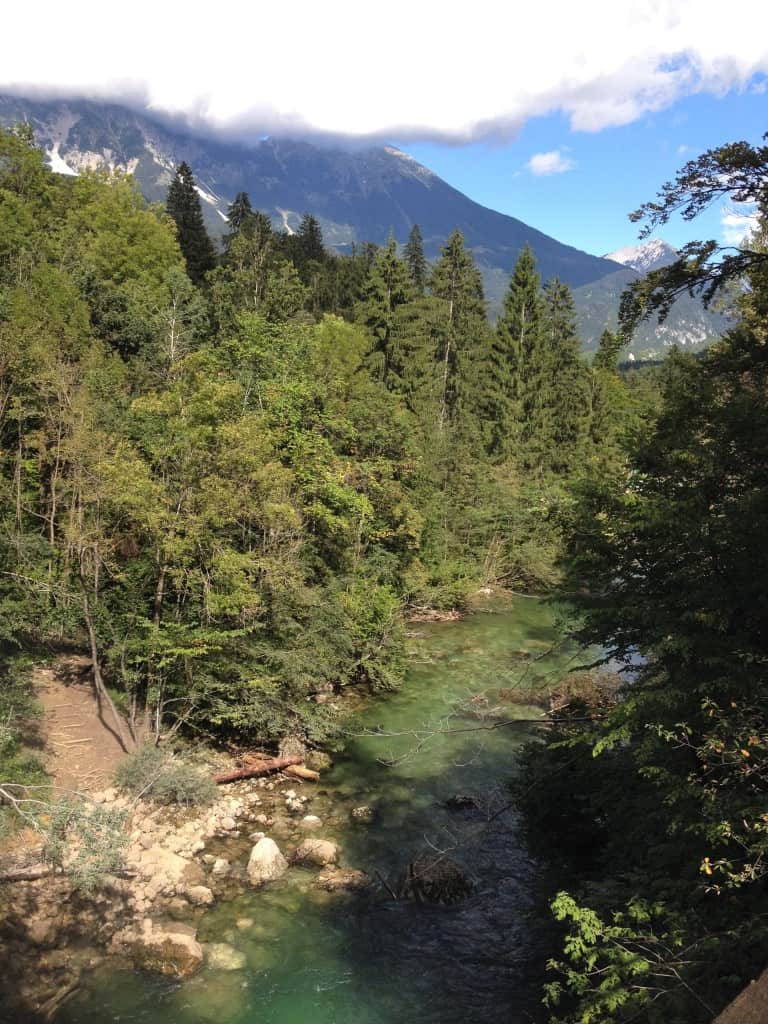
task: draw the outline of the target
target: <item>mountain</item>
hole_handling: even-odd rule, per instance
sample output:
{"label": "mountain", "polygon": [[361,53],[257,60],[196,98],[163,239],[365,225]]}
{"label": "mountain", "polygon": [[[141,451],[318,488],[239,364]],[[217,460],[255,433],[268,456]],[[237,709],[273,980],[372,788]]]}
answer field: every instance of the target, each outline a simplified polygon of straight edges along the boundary
{"label": "mountain", "polygon": [[[614,323],[621,288],[638,273],[615,259],[594,256],[560,242],[517,219],[481,206],[394,146],[355,148],[268,137],[251,146],[178,131],[149,116],[118,105],[78,100],[35,101],[0,94],[0,125],[29,120],[53,170],[69,175],[102,168],[132,173],[148,201],[163,201],[176,165],[186,160],[195,174],[208,227],[215,236],[226,230],[226,210],[238,191],[248,191],[253,206],[269,214],[277,228],[294,231],[305,211],[314,214],[320,221],[326,243],[342,253],[363,240],[384,244],[390,232],[403,244],[414,222],[420,225],[428,258],[435,258],[450,232],[458,226],[481,268],[491,313],[499,311],[513,266],[526,243],[533,248],[543,280],[557,276],[574,288],[581,334],[587,348],[594,348],[605,325]],[[665,333],[645,324],[637,341],[644,354],[659,350],[672,339],[685,343],[688,320],[683,320],[670,332],[672,317]],[[720,331],[704,313],[695,340],[709,340]]]}
{"label": "mountain", "polygon": [[672,246],[660,239],[653,239],[639,245],[625,247],[607,255],[603,258],[619,263],[632,269],[643,275],[671,264],[678,259],[678,252]]}

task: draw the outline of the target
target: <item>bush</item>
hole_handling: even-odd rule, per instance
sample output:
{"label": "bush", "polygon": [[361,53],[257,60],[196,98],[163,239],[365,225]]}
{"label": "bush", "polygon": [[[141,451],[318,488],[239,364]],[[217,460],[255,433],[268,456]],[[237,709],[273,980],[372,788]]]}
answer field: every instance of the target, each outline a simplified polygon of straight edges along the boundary
{"label": "bush", "polygon": [[118,768],[115,774],[115,782],[121,788],[137,795],[147,796],[162,803],[175,803],[191,805],[202,805],[212,802],[218,792],[215,783],[200,769],[177,758],[177,754],[173,750],[146,744],[134,754],[128,757]]}

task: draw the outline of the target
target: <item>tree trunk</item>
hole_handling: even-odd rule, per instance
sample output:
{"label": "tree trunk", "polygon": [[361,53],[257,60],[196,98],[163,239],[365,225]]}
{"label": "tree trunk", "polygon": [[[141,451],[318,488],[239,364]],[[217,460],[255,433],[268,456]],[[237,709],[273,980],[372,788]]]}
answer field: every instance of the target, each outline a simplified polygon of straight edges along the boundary
{"label": "tree trunk", "polygon": [[121,718],[104,684],[100,668],[98,646],[93,620],[91,615],[87,584],[84,574],[82,562],[84,552],[81,552],[79,571],[79,580],[81,585],[83,614],[88,635],[91,654],[94,687],[99,704],[103,701],[109,707],[116,729],[116,735],[123,749],[126,753],[135,746],[132,741],[126,742],[126,739]]}
{"label": "tree trunk", "polygon": [[291,755],[291,756],[272,758],[257,762],[253,762],[247,767],[230,772],[224,773],[214,776],[214,783],[222,784],[267,774],[300,764],[303,760],[302,755]]}

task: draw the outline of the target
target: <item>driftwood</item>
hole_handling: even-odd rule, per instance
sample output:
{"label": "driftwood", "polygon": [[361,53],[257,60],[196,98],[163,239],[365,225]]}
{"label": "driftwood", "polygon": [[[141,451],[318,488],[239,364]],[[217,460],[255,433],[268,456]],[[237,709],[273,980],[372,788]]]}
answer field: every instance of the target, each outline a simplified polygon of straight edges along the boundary
{"label": "driftwood", "polygon": [[291,756],[271,758],[258,761],[254,760],[250,761],[249,765],[241,769],[216,775],[213,781],[218,784],[222,784],[263,775],[282,770],[300,764],[303,759],[302,755],[291,755]]}
{"label": "driftwood", "polygon": [[314,781],[318,781],[320,777],[320,772],[308,768],[301,764],[287,766],[285,773],[303,780]]}
{"label": "driftwood", "polygon": [[33,881],[54,874],[55,870],[52,865],[40,865],[38,864],[31,867],[19,868],[0,873],[0,882]]}

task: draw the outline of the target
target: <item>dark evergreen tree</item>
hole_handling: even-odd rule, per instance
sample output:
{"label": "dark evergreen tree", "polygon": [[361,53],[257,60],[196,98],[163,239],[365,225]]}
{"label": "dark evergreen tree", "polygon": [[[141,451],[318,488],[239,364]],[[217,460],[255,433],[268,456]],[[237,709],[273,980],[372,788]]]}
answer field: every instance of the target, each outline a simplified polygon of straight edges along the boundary
{"label": "dark evergreen tree", "polygon": [[517,445],[521,436],[530,436],[540,403],[540,390],[544,369],[543,307],[539,275],[532,250],[527,245],[515,266],[490,350],[486,377],[489,445],[492,452],[502,457],[510,454]]}
{"label": "dark evergreen tree", "polygon": [[229,230],[225,238],[225,249],[229,248],[232,238],[247,229],[254,216],[253,210],[248,193],[242,191],[237,194],[233,203],[228,206],[227,217]]}
{"label": "dark evergreen tree", "polygon": [[395,355],[396,337],[394,332],[396,309],[410,299],[412,288],[406,265],[397,255],[397,244],[391,235],[387,246],[380,250],[370,270],[357,311],[357,319],[368,327],[373,337],[373,358],[380,378],[388,387]]}
{"label": "dark evergreen tree", "polygon": [[179,165],[168,190],[166,205],[167,211],[176,224],[178,241],[186,262],[187,272],[191,280],[198,285],[202,283],[207,272],[213,269],[216,263],[215,250],[205,227],[200,202],[192,172],[189,166],[184,162]]}
{"label": "dark evergreen tree", "polygon": [[449,238],[434,269],[430,283],[432,294],[444,302],[444,324],[437,357],[441,364],[441,395],[439,426],[441,430],[454,417],[460,398],[473,401],[468,392],[477,381],[472,364],[481,358],[480,343],[486,341],[484,296],[480,273],[471,255],[465,247],[462,233],[457,228]]}
{"label": "dark evergreen tree", "polygon": [[414,224],[410,232],[408,240],[404,248],[404,256],[412,282],[418,294],[423,294],[426,283],[428,266],[424,253],[422,235],[418,224]]}
{"label": "dark evergreen tree", "polygon": [[542,357],[537,421],[533,425],[541,453],[540,461],[555,470],[562,470],[571,464],[580,440],[585,434],[589,418],[589,381],[587,369],[580,356],[580,342],[577,335],[575,306],[570,288],[555,278],[549,282],[544,290],[544,353]]}
{"label": "dark evergreen tree", "polygon": [[302,219],[296,235],[297,246],[300,259],[303,264],[314,261],[320,263],[326,258],[321,227],[317,219],[309,213],[305,213]]}
{"label": "dark evergreen tree", "polygon": [[619,334],[606,329],[602,334],[599,340],[599,344],[592,363],[594,369],[613,373],[617,371],[619,353],[622,347],[622,340]]}

